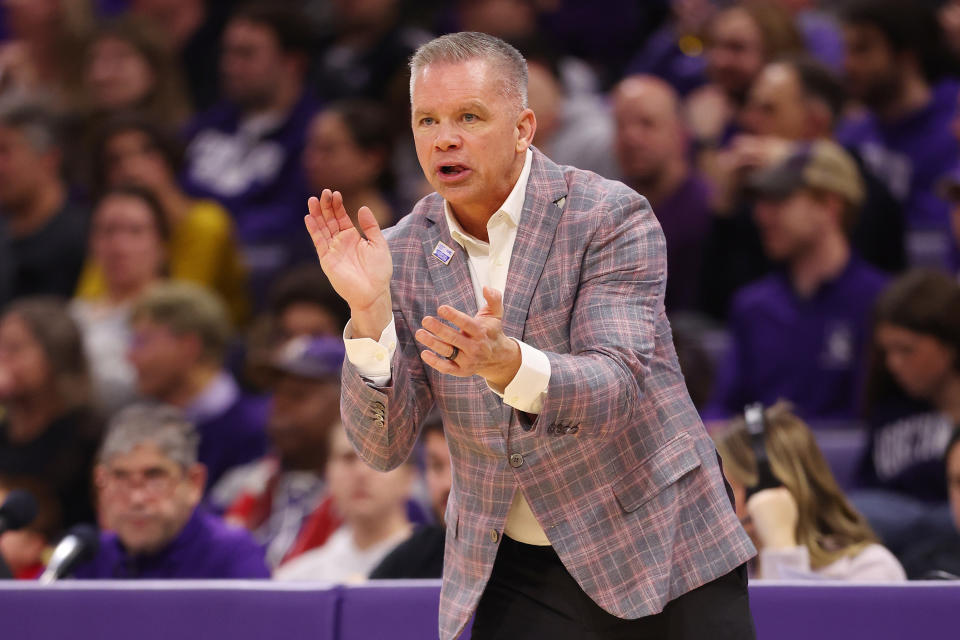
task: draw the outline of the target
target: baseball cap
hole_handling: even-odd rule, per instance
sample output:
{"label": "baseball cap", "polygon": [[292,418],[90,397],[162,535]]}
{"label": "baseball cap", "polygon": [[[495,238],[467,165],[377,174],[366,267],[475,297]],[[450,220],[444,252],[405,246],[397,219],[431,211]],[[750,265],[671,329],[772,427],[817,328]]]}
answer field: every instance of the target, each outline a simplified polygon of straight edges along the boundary
{"label": "baseball cap", "polygon": [[338,337],[324,336],[319,337],[307,336],[299,336],[289,340],[278,349],[271,363],[273,369],[277,371],[307,378],[321,379],[330,378],[339,378],[345,354],[345,347],[342,339]]}
{"label": "baseball cap", "polygon": [[748,190],[757,197],[778,200],[787,198],[800,188],[811,188],[838,194],[854,206],[860,205],[865,197],[865,189],[860,172],[854,160],[843,148],[830,140],[819,140],[811,143],[796,144],[786,156],[775,165],[756,171],[747,182]]}

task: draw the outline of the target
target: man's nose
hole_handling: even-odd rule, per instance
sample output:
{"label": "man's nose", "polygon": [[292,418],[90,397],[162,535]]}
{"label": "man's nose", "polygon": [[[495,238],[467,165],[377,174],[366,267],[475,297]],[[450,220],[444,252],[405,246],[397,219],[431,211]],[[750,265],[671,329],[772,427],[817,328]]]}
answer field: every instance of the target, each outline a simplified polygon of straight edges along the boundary
{"label": "man's nose", "polygon": [[459,147],[461,142],[459,134],[454,127],[444,124],[440,124],[437,133],[435,140],[435,146],[438,150],[445,151]]}

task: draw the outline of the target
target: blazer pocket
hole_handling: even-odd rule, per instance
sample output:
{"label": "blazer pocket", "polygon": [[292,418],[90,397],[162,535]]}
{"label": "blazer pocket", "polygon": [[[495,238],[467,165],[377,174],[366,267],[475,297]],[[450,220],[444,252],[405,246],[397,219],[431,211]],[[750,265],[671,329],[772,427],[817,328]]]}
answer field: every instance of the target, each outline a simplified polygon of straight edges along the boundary
{"label": "blazer pocket", "polygon": [[648,456],[633,469],[624,474],[612,483],[612,491],[624,512],[633,512],[657,495],[661,491],[701,465],[701,460],[695,448],[693,439],[686,432],[682,432]]}

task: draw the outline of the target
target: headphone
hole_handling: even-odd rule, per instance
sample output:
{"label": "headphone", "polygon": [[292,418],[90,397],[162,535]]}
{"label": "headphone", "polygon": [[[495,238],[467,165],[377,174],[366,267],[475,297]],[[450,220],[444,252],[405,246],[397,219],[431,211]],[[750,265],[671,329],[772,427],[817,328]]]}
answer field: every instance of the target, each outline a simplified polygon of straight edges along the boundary
{"label": "headphone", "polygon": [[757,483],[746,489],[746,498],[748,499],[754,494],[765,489],[774,488],[782,486],[782,482],[773,474],[765,444],[766,429],[767,425],[765,418],[763,403],[753,403],[746,406],[744,410],[744,419],[751,446],[756,460],[757,476]]}

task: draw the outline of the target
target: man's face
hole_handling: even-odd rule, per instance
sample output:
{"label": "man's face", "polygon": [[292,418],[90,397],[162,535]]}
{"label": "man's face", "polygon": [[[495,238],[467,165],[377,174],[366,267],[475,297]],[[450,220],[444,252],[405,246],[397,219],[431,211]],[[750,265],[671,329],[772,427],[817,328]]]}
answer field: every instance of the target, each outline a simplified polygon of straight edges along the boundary
{"label": "man's face", "polygon": [[807,103],[796,73],[791,67],[781,64],[771,64],[764,68],[751,88],[745,113],[745,124],[750,132],[762,136],[772,136],[792,140],[802,139],[807,135],[808,113]]}
{"label": "man's face", "polygon": [[707,52],[708,73],[712,81],[731,97],[738,98],[745,95],[754,79],[765,63],[764,45],[761,31],[747,12],[737,8],[731,8],[717,16],[712,26],[710,36],[710,46]]}
{"label": "man's face", "polygon": [[198,337],[190,335],[177,335],[166,326],[155,322],[147,318],[140,318],[134,322],[132,339],[127,356],[137,372],[137,384],[139,392],[145,396],[159,401],[170,401],[182,384],[184,371],[196,362],[198,349]]}
{"label": "man's face", "polygon": [[6,126],[0,126],[0,208],[11,209],[17,208],[32,200],[37,195],[37,191],[46,184],[47,167],[51,164],[48,155],[37,151],[22,132]]}
{"label": "man's face", "polygon": [[116,532],[124,547],[132,554],[153,553],[163,548],[179,534],[202,497],[205,473],[201,464],[186,470],[168,457],[154,443],[144,443],[134,448],[130,453],[117,455],[96,469],[96,478],[100,493],[101,520],[104,526]]}
{"label": "man's face", "polygon": [[816,243],[818,237],[824,230],[826,213],[823,209],[823,205],[810,194],[801,189],[782,200],[770,200],[760,199],[756,204],[754,210],[754,218],[760,233],[765,252],[771,260],[787,262],[803,254]]}
{"label": "man's face", "polygon": [[443,522],[448,499],[452,485],[450,454],[443,433],[432,431],[427,434],[424,442],[425,454],[425,479],[430,499],[431,506],[438,521]]}
{"label": "man's face", "polygon": [[437,63],[429,65],[420,71],[415,79],[412,100],[412,125],[418,158],[428,182],[460,214],[493,214],[509,194],[523,166],[524,153],[532,140],[536,122],[531,109],[521,110],[518,104],[502,95],[499,71],[483,60],[478,59],[454,64]]}
{"label": "man's face", "polygon": [[661,91],[645,88],[636,83],[623,85],[614,96],[613,107],[616,129],[616,151],[621,170],[626,179],[643,182],[655,179],[667,164],[682,156],[685,151],[685,139],[679,119],[675,102]]}
{"label": "man's face", "polygon": [[339,420],[340,387],[337,379],[317,380],[286,374],[278,376],[273,391],[271,408],[267,428],[270,441],[281,457],[284,468],[315,471],[320,471],[317,461],[325,460],[330,438],[330,430]]}
{"label": "man's face", "polygon": [[287,61],[278,41],[270,29],[265,26],[242,19],[236,19],[229,23],[224,33],[220,65],[222,88],[225,95],[245,108],[257,108],[270,104],[278,88],[283,69]]}
{"label": "man's face", "polygon": [[353,526],[362,526],[385,518],[398,509],[403,509],[410,494],[412,475],[410,464],[404,464],[397,468],[385,473],[372,469],[357,456],[342,427],[338,427],[331,433],[330,450],[326,473],[329,491],[338,510],[344,517],[345,522]]}
{"label": "man's face", "polygon": [[954,445],[950,451],[947,460],[947,476],[949,500],[955,526],[960,533],[960,445]]}
{"label": "man's face", "polygon": [[881,108],[894,99],[900,91],[902,80],[902,74],[895,55],[881,31],[875,27],[864,25],[846,25],[844,29],[845,52],[844,63],[845,85],[851,97],[861,101],[871,108]]}

